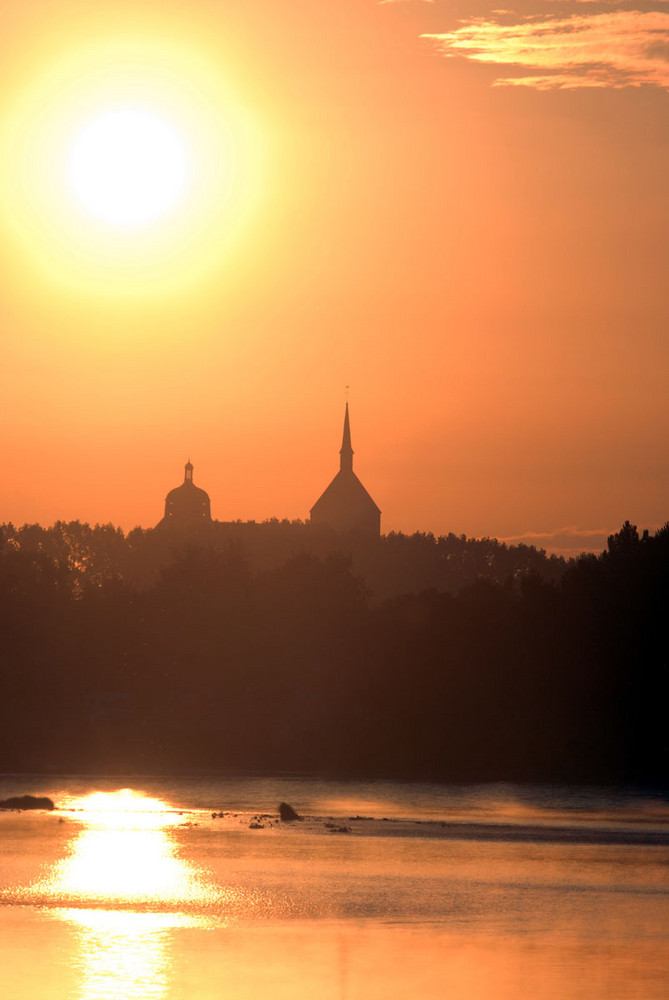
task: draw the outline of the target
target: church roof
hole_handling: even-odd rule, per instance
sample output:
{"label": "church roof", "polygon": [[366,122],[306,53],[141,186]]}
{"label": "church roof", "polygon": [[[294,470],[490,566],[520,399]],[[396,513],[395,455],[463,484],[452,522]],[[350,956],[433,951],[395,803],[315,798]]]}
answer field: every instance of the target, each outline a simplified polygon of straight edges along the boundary
{"label": "church roof", "polygon": [[192,481],[184,481],[183,483],[169,491],[166,497],[166,501],[173,500],[185,499],[191,496],[209,500],[209,497],[206,491],[194,485]]}
{"label": "church roof", "polygon": [[349,505],[354,504],[358,505],[363,504],[372,508],[380,514],[381,510],[353,471],[340,469],[334,478],[310,510],[310,514],[322,505],[328,505],[332,503]]}

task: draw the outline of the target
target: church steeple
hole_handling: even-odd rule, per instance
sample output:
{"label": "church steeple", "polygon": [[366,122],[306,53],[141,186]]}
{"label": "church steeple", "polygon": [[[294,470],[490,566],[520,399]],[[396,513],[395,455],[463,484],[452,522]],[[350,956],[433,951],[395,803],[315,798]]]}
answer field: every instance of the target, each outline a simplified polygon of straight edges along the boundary
{"label": "church steeple", "polygon": [[348,401],[346,403],[342,445],[340,452],[340,470],[343,472],[348,471],[352,472],[353,454],[354,454],[351,443]]}
{"label": "church steeple", "polygon": [[193,483],[193,466],[189,458],[185,466],[185,470],[184,483]]}
{"label": "church steeple", "polygon": [[310,510],[310,520],[312,524],[347,534],[352,533],[378,537],[380,533],[380,521],[381,511],[353,471],[353,452],[351,438],[348,400],[345,411],[342,445],[340,451],[340,468],[335,477]]}

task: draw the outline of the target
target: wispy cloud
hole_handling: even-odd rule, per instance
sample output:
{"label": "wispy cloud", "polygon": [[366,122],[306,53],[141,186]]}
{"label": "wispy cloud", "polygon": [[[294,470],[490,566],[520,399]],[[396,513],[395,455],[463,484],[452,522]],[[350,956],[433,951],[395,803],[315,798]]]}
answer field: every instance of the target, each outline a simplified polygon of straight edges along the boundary
{"label": "wispy cloud", "polygon": [[488,18],[471,19],[452,31],[421,36],[435,42],[446,57],[462,57],[479,63],[518,68],[518,75],[502,76],[495,80],[496,85],[533,87],[542,90],[593,87],[621,88],[627,86],[653,85],[669,89],[669,13],[658,11],[617,10],[597,13],[581,13],[566,17],[528,17],[511,24]]}
{"label": "wispy cloud", "polygon": [[531,545],[567,557],[576,556],[584,552],[594,552],[599,553],[606,549],[608,536],[615,532],[603,528],[589,529],[583,529],[576,526],[567,526],[548,532],[526,532],[522,534],[498,539],[510,545],[522,544]]}

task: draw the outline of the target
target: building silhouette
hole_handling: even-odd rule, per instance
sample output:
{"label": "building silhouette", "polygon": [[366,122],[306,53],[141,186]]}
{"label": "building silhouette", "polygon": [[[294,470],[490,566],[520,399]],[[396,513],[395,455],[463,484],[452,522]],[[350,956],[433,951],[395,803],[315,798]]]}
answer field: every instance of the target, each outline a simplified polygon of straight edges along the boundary
{"label": "building silhouette", "polygon": [[[318,527],[325,527],[341,533],[356,533],[379,538],[381,511],[353,471],[353,451],[351,443],[349,408],[346,402],[339,471],[310,510],[310,523]],[[190,460],[186,463],[183,483],[168,492],[165,501],[164,516],[155,527],[188,533],[201,528],[209,529],[212,524],[229,525],[234,522],[212,522],[209,494],[193,483],[193,466]]]}
{"label": "building silhouette", "polygon": [[193,482],[193,466],[189,459],[185,466],[184,482],[179,486],[169,491],[166,497],[164,516],[157,526],[161,528],[166,527],[182,529],[190,529],[211,523],[210,497],[204,490],[195,486]]}
{"label": "building silhouette", "polygon": [[357,532],[368,535],[379,536],[381,511],[353,471],[353,450],[351,444],[351,438],[348,403],[346,403],[342,445],[340,452],[340,470],[311,509],[310,514],[311,523],[318,526],[326,526],[341,532]]}

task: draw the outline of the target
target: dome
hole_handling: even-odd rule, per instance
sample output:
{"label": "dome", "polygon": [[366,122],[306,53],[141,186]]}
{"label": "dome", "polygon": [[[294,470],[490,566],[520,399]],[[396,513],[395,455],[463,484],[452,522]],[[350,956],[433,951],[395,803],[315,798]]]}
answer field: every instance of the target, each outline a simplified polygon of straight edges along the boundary
{"label": "dome", "polygon": [[185,467],[184,482],[179,486],[169,491],[166,497],[164,519],[160,522],[162,526],[191,527],[211,521],[210,499],[206,491],[195,486],[193,482],[193,467],[189,460]]}

